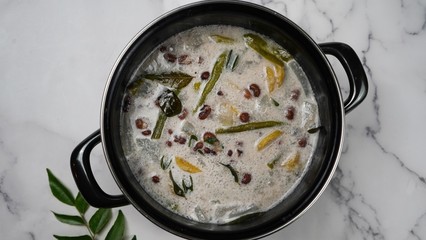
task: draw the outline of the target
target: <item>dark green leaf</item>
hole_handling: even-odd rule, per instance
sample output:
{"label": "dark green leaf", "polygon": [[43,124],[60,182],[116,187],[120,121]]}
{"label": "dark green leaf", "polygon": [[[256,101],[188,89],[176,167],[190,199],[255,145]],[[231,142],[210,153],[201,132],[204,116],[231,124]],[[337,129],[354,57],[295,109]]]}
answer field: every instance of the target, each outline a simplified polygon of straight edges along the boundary
{"label": "dark green leaf", "polygon": [[267,166],[271,169],[273,169],[276,163],[281,159],[282,155],[280,155],[278,156],[267,163]]}
{"label": "dark green leaf", "polygon": [[191,135],[189,140],[188,147],[191,147],[192,143],[191,145],[192,141],[198,141],[198,140],[197,136],[193,135]]}
{"label": "dark green leaf", "polygon": [[276,100],[271,97],[272,98],[270,98],[272,102],[274,105],[274,106],[278,107],[279,105],[279,104]]}
{"label": "dark green leaf", "polygon": [[239,181],[238,176],[238,172],[229,164],[227,164],[219,163],[229,169],[234,178],[234,180],[237,184]]}
{"label": "dark green leaf", "polygon": [[75,200],[75,205],[78,211],[82,214],[86,213],[87,209],[88,211],[89,205],[85,199],[83,197],[80,192],[77,195],[77,196]]}
{"label": "dark green leaf", "polygon": [[53,213],[58,220],[63,223],[73,225],[84,225],[84,221],[83,220],[80,216],[70,215],[60,214],[53,212]]}
{"label": "dark green leaf", "polygon": [[233,50],[230,50],[227,57],[226,68],[232,71],[234,70],[237,64],[239,56],[237,55],[239,54],[235,54],[234,55]]}
{"label": "dark green leaf", "polygon": [[49,169],[46,169],[48,174],[49,185],[52,193],[58,200],[68,205],[73,206],[75,204],[73,195],[69,189],[64,185],[61,182]]}
{"label": "dark green leaf", "polygon": [[166,161],[164,160],[164,156],[163,155],[160,161],[160,165],[163,170],[166,170],[170,165],[172,161],[170,158],[168,161]]}
{"label": "dark green leaf", "polygon": [[183,178],[182,180],[182,184],[184,192],[187,193],[188,189],[189,190],[193,191],[193,180],[191,175],[190,177],[190,183],[188,186]]}
{"label": "dark green leaf", "polygon": [[91,237],[87,235],[79,236],[64,236],[52,235],[58,240],[92,240],[92,238]]}
{"label": "dark green leaf", "polygon": [[173,178],[171,170],[169,171],[169,175],[173,185],[173,189],[176,195],[183,197],[185,197],[185,193],[183,189],[177,184]]}
{"label": "dark green leaf", "polygon": [[175,92],[168,89],[165,90],[165,91],[161,93],[161,95],[157,98],[160,109],[164,112],[164,114],[168,117],[176,116],[182,112],[182,104]]}
{"label": "dark green leaf", "polygon": [[166,86],[178,89],[181,89],[185,87],[191,82],[194,77],[182,72],[170,72],[172,73],[152,74],[146,74],[141,77],[144,78],[154,81],[157,81],[162,84]]}
{"label": "dark green leaf", "polygon": [[101,232],[102,230],[110,220],[112,215],[112,213],[111,209],[109,209],[99,208],[91,218],[89,221],[89,226],[92,231],[92,232],[96,234]]}
{"label": "dark green leaf", "polygon": [[325,128],[322,126],[318,126],[320,127],[316,127],[308,130],[306,131],[311,134],[321,131],[319,130],[323,130]]}
{"label": "dark green leaf", "polygon": [[120,209],[117,217],[113,225],[109,231],[105,239],[106,240],[121,240],[123,237],[125,229],[125,219],[123,214],[121,210]]}

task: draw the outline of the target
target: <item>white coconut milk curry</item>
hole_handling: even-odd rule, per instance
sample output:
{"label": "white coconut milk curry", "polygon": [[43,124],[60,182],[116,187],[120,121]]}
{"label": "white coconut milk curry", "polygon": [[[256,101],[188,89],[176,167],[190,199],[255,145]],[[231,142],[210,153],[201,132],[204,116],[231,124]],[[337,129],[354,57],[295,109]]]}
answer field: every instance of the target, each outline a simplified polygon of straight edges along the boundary
{"label": "white coconut milk curry", "polygon": [[298,64],[286,50],[265,36],[239,27],[217,25],[194,28],[178,34],[165,41],[143,61],[128,87],[121,114],[121,134],[123,149],[134,175],[144,189],[155,199],[171,211],[199,222],[225,223],[248,214],[265,211],[285,200],[309,166],[317,139],[318,120],[317,105],[306,76]]}

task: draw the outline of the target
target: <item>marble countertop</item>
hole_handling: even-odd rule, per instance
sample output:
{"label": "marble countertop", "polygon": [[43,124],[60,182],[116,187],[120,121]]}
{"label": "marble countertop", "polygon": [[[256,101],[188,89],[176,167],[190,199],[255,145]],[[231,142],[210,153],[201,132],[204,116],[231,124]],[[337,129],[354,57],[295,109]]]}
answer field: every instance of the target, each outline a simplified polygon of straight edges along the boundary
{"label": "marble countertop", "polygon": [[[103,91],[109,72],[122,49],[139,30],[166,11],[192,1],[158,0],[103,1],[14,1],[2,0],[0,5],[0,231],[3,239],[52,239],[53,234],[72,235],[85,234],[85,229],[59,223],[50,211],[72,214],[72,209],[60,203],[51,195],[48,185],[46,168],[51,169],[73,192],[77,192],[69,167],[70,153],[79,142],[99,127],[100,105]],[[331,182],[316,204],[292,225],[264,239],[396,239],[415,240],[426,239],[426,159],[423,151],[425,146],[426,121],[426,0],[350,0],[346,1],[326,0],[252,0],[286,16],[305,30],[318,43],[337,41],[349,44],[357,52],[366,70],[370,85],[369,94],[363,103],[346,116],[346,128],[344,148],[338,168]],[[138,239],[179,239],[152,224],[131,206],[121,207],[127,219],[127,236],[137,235]],[[96,176],[105,192],[120,193],[104,160],[101,147],[97,147],[92,154],[92,165]],[[343,94],[347,91],[344,74],[336,60],[330,59],[341,82]]]}

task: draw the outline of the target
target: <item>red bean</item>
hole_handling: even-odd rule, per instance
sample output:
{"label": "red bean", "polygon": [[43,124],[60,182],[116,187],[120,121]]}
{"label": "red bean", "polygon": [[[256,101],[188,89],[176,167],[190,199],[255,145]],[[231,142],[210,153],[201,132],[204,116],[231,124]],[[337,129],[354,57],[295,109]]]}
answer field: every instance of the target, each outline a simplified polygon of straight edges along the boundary
{"label": "red bean", "polygon": [[227,154],[230,158],[233,154],[233,151],[232,150],[228,150]]}
{"label": "red bean", "polygon": [[177,57],[175,57],[177,56],[171,53],[166,53],[162,56],[169,62],[172,63],[176,62]]}
{"label": "red bean", "polygon": [[167,51],[167,47],[166,46],[162,46],[158,49],[161,50],[159,51],[163,53]]}
{"label": "red bean", "polygon": [[186,142],[186,138],[185,138],[181,136],[174,136],[174,142],[181,144],[185,144]]}
{"label": "red bean", "polygon": [[304,137],[298,140],[298,146],[301,147],[305,147],[307,144],[307,139]]}
{"label": "red bean", "polygon": [[203,142],[197,142],[193,149],[195,151],[197,151],[203,148],[204,146]]}
{"label": "red bean", "polygon": [[294,118],[295,113],[295,109],[294,107],[291,107],[287,108],[287,109],[285,113],[285,117],[289,120],[293,120]]}
{"label": "red bean", "polygon": [[147,129],[149,130],[146,130],[142,131],[142,133],[144,136],[148,136],[151,135],[151,130]]}
{"label": "red bean", "polygon": [[213,133],[209,132],[205,132],[203,135],[203,141],[208,142],[212,140],[210,139],[217,139],[217,138]]}
{"label": "red bean", "polygon": [[160,181],[160,180],[159,176],[155,175],[156,176],[152,176],[152,181],[155,183],[159,183]]}
{"label": "red bean", "polygon": [[208,105],[204,105],[201,109],[199,114],[198,116],[200,120],[204,120],[205,119],[210,115],[211,111],[211,107]]}
{"label": "red bean", "polygon": [[147,124],[141,119],[139,118],[135,120],[135,124],[138,129],[143,129],[147,128]]}
{"label": "red bean", "polygon": [[188,60],[188,55],[184,54],[186,55],[182,55],[178,57],[178,63],[184,65],[188,65],[192,63],[192,62],[189,58]]}
{"label": "red bean", "polygon": [[292,90],[290,96],[291,100],[296,101],[297,101],[300,95],[300,90],[298,89],[294,89],[296,90]]}
{"label": "red bean", "polygon": [[249,90],[245,89],[244,90],[244,96],[246,99],[250,99],[252,96],[251,92]]}
{"label": "red bean", "polygon": [[251,84],[249,87],[249,88],[252,92],[254,97],[259,97],[261,92],[260,87],[256,84]]}
{"label": "red bean", "polygon": [[218,96],[223,96],[223,93],[220,89],[217,93]]}
{"label": "red bean", "polygon": [[171,147],[172,146],[172,142],[170,141],[166,141],[166,145],[169,147]]}
{"label": "red bean", "polygon": [[168,134],[171,135],[173,134],[173,130],[172,129],[168,129]]}
{"label": "red bean", "polygon": [[179,119],[181,120],[185,119],[188,113],[187,109],[185,107],[180,114],[178,116]]}
{"label": "red bean", "polygon": [[242,123],[243,122],[245,123],[250,121],[250,117],[249,113],[245,112],[242,112],[239,117]]}
{"label": "red bean", "polygon": [[206,71],[201,74],[201,78],[202,80],[206,80],[209,79],[210,75],[211,74],[207,71]]}
{"label": "red bean", "polygon": [[252,177],[250,173],[245,173],[244,172],[243,177],[241,181],[242,184],[247,184],[251,182],[251,177]]}

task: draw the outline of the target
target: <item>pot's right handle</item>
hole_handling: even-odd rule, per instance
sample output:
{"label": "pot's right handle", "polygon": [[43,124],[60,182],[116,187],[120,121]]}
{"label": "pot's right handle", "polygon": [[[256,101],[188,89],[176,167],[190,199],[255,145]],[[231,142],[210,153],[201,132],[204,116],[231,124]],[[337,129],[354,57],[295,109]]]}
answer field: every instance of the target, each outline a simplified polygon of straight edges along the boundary
{"label": "pot's right handle", "polygon": [[344,99],[344,109],[346,114],[348,113],[361,103],[365,98],[367,94],[368,90],[368,81],[362,64],[360,60],[355,52],[351,47],[346,44],[337,42],[333,42],[329,43],[318,44],[325,54],[329,54],[335,56],[339,60],[343,67],[348,77],[349,84],[350,90],[349,95],[345,101]]}
{"label": "pot's right handle", "polygon": [[75,181],[80,192],[87,202],[92,206],[98,208],[110,208],[123,206],[129,204],[129,202],[124,195],[110,195],[104,192],[100,187],[96,181],[91,168],[90,163],[90,154],[94,147],[101,142],[101,137],[100,130],[97,130],[80,143],[74,150],[71,155],[70,164],[71,162],[71,170]]}

